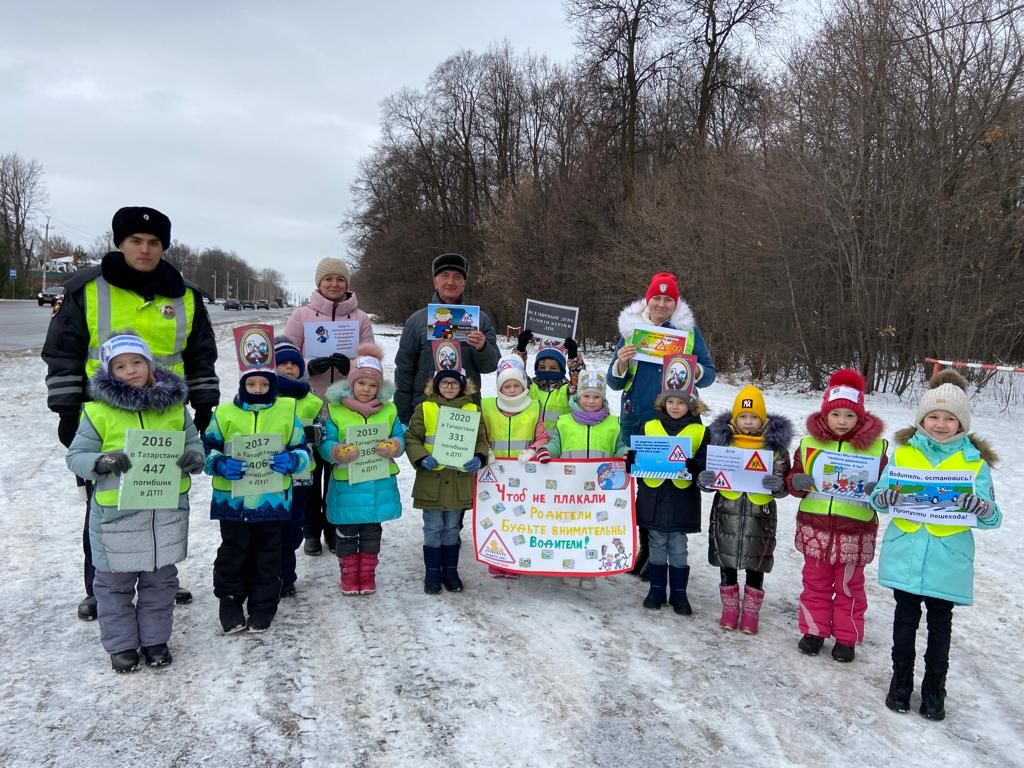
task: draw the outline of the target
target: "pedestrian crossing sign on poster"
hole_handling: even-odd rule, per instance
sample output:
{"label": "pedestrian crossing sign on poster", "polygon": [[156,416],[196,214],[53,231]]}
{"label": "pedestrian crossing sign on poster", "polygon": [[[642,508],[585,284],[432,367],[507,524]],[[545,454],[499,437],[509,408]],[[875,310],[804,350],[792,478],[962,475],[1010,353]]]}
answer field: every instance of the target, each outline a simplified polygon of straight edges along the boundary
{"label": "pedestrian crossing sign on poster", "polygon": [[732,487],[724,473],[724,472],[719,471],[716,476],[714,481],[710,487],[719,490],[731,490]]}
{"label": "pedestrian crossing sign on poster", "polygon": [[497,531],[491,531],[480,548],[480,553],[490,561],[512,565],[517,564],[515,559],[501,538]]}

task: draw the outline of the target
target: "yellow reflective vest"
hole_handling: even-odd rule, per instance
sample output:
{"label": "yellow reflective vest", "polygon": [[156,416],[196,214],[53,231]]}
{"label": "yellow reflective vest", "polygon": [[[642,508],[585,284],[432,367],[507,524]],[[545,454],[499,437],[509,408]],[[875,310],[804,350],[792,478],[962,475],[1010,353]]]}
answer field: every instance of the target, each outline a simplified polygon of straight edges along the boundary
{"label": "yellow reflective vest", "polygon": [[[424,422],[425,434],[423,442],[424,448],[428,454],[432,454],[436,436],[437,427],[440,411],[440,404],[430,400],[425,400],[422,404],[422,410]],[[460,410],[477,411],[478,409],[475,403],[470,402],[461,406]],[[448,467],[440,465],[431,471],[442,471]]]}
{"label": "yellow reflective vest", "polygon": [[559,433],[561,450],[560,459],[609,458],[615,455],[621,426],[616,416],[610,415],[596,425],[591,426],[580,424],[569,413],[558,418],[556,428]]}
{"label": "yellow reflective vest", "polygon": [[570,412],[568,390],[568,384],[562,385],[549,391],[541,390],[535,382],[530,385],[529,394],[530,398],[539,403],[541,416],[545,427],[549,431],[554,428],[559,417]]}
{"label": "yellow reflective vest", "polygon": [[[246,410],[232,403],[225,403],[218,406],[214,413],[214,418],[224,441],[225,453],[229,455],[232,437],[259,434],[281,435],[283,450],[287,450],[295,429],[296,411],[296,402],[293,398],[278,397],[271,407],[260,410]],[[231,492],[231,480],[218,476],[214,476],[212,480],[213,489]],[[291,475],[283,475],[283,490],[287,491],[292,484]]]}
{"label": "yellow reflective vest", "polygon": [[509,417],[503,414],[497,407],[496,399],[492,397],[483,399],[482,404],[482,415],[486,428],[491,451],[498,458],[516,458],[521,451],[526,450],[535,439],[536,426],[540,416],[540,405],[535,401],[531,401],[530,405],[522,411]]}
{"label": "yellow reflective vest", "polygon": [[[364,426],[368,424],[386,424],[388,429],[388,440],[397,418],[397,409],[394,403],[390,401],[384,403],[382,408],[367,418],[339,403],[332,403],[328,405],[328,416],[337,428],[340,443],[345,444],[348,426]],[[336,464],[333,468],[332,476],[336,481],[348,481],[348,470],[346,465]],[[397,464],[392,458],[389,462],[389,471],[391,475],[396,475],[400,471]]]}

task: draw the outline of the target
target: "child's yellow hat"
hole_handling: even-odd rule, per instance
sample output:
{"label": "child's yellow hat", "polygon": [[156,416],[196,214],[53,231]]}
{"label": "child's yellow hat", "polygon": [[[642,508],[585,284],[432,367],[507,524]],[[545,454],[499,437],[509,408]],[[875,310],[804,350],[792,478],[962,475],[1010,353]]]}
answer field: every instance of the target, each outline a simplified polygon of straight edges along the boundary
{"label": "child's yellow hat", "polygon": [[756,387],[752,385],[747,385],[739,391],[732,407],[732,419],[734,423],[739,415],[743,413],[752,413],[760,418],[763,424],[767,422],[767,416],[765,403],[763,393]]}

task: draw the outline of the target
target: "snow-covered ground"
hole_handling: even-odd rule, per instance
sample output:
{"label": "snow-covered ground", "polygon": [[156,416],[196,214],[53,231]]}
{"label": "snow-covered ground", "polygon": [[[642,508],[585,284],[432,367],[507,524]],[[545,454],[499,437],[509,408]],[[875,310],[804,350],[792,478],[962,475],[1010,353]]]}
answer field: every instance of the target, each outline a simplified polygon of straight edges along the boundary
{"label": "snow-covered ground", "polygon": [[[1024,419],[993,406],[976,410],[974,430],[990,438],[1004,459],[993,475],[1005,519],[1002,529],[977,535],[977,604],[956,610],[945,722],[889,712],[882,703],[888,685],[892,594],[876,584],[877,564],[869,567],[867,639],[853,664],[837,665],[827,653],[812,659],[796,652],[801,557],[792,547],[795,501],[782,500],[776,567],[768,577],[759,636],[719,631],[718,572],[706,562],[706,534],[690,537],[692,619],[640,607],[647,586],[629,575],[606,578],[591,592],[577,591],[549,578],[492,581],[479,563],[464,562],[465,594],[425,596],[421,587],[421,522],[415,509],[386,525],[376,597],[341,598],[335,557],[299,557],[299,595],[283,602],[271,631],[262,635],[221,636],[211,580],[219,529],[208,518],[209,480],[195,483],[189,559],[180,565],[181,579],[196,595],[192,605],[176,608],[172,667],[116,676],[98,641],[98,626],[74,618],[81,595],[81,502],[56,437],[56,418],[45,409],[44,365],[28,353],[0,359],[0,491],[2,498],[0,625],[0,766],[157,767],[168,766],[711,766],[999,766],[1024,764],[1024,677],[1012,654],[1024,646],[1024,580],[1017,578],[1024,532],[1020,520]],[[771,392],[768,409],[801,422],[821,396]],[[894,429],[909,423],[911,404],[877,398],[868,404]],[[220,325],[222,391],[232,392],[237,379],[228,326]],[[702,394],[715,411],[730,407],[737,388],[721,381]],[[400,328],[379,325],[378,340],[393,360]],[[414,473],[405,464],[398,480],[408,500]],[[595,355],[591,367],[605,367],[609,358]]]}

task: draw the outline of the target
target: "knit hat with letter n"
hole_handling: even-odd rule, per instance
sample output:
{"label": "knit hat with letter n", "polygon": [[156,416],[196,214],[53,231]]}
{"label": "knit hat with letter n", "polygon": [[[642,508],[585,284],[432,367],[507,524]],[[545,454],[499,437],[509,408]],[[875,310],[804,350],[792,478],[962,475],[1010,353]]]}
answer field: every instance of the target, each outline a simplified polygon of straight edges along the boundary
{"label": "knit hat with letter n", "polygon": [[732,420],[734,424],[737,417],[743,413],[752,413],[760,418],[762,423],[767,423],[767,417],[766,407],[763,394],[758,388],[752,385],[747,385],[740,390],[736,397],[732,410]]}
{"label": "knit hat with letter n", "polygon": [[119,247],[123,240],[132,235],[141,233],[153,235],[159,239],[164,250],[169,249],[171,242],[171,222],[166,215],[155,209],[147,207],[124,207],[116,211],[112,219],[112,231],[115,247]]}
{"label": "knit hat with letter n", "polygon": [[952,369],[945,369],[936,374],[929,380],[929,389],[923,396],[915,414],[915,423],[919,426],[928,414],[934,411],[945,411],[954,415],[959,422],[961,432],[969,432],[971,421],[971,404],[966,392],[967,382],[961,375]]}
{"label": "knit hat with letter n", "polygon": [[672,298],[675,302],[679,302],[679,292],[675,275],[664,272],[655,274],[652,278],[649,286],[645,295],[645,302],[649,302],[651,298],[657,295],[664,295]]}
{"label": "knit hat with letter n", "polygon": [[859,372],[851,369],[840,369],[833,373],[825,390],[820,410],[821,418],[827,418],[828,413],[835,409],[845,408],[854,412],[859,420],[864,417],[865,409],[864,395],[865,385],[865,380]]}

